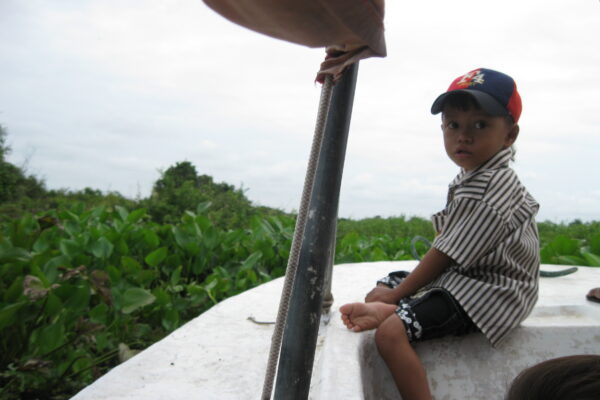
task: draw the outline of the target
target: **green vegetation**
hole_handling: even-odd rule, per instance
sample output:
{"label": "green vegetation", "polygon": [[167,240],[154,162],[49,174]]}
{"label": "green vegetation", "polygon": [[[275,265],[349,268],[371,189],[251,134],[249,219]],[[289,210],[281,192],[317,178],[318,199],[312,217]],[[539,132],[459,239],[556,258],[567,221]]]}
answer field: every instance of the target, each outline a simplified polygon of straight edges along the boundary
{"label": "green vegetation", "polygon": [[273,217],[250,219],[248,228],[225,231],[216,227],[206,216],[208,205],[202,202],[195,212],[187,211],[176,224],[158,224],[150,220],[145,208],[129,211],[122,207],[85,209],[81,207],[59,212],[48,212],[38,216],[26,215],[3,226],[0,236],[0,333],[0,392],[3,398],[18,398],[16,393],[29,398],[60,398],[65,393],[73,393],[119,362],[119,347],[143,349],[217,302],[282,274],[288,255],[293,226],[291,219],[283,221]]}
{"label": "green vegetation", "polygon": [[6,161],[6,157],[12,149],[6,144],[7,130],[0,124],[0,203],[12,202],[22,198],[38,198],[42,196],[45,190],[43,183],[33,176],[29,176],[20,168]]}
{"label": "green vegetation", "polygon": [[[197,173],[196,168],[188,161],[177,163],[162,173],[149,198],[132,200],[115,193],[105,193],[89,188],[80,191],[46,190],[42,182],[6,161],[5,131],[0,129],[0,235],[0,399],[66,399],[119,363],[163,337],[221,300],[283,275],[290,248],[295,218],[281,211],[252,205],[242,190]],[[416,236],[434,239],[431,224],[423,218],[390,217],[339,221],[335,263],[411,259],[411,239]],[[539,223],[543,263],[600,266],[600,223],[576,221],[568,224]],[[419,241],[416,251],[421,254],[428,249]]]}
{"label": "green vegetation", "polygon": [[141,202],[142,205],[147,207],[150,215],[154,221],[161,223],[170,223],[178,220],[186,210],[194,210],[198,203],[210,201],[213,206],[208,212],[208,216],[219,228],[241,228],[246,225],[249,219],[257,214],[251,203],[245,196],[242,190],[225,183],[215,183],[209,175],[198,175],[195,167],[189,161],[177,163],[162,173],[162,177],[155,183],[150,198]]}

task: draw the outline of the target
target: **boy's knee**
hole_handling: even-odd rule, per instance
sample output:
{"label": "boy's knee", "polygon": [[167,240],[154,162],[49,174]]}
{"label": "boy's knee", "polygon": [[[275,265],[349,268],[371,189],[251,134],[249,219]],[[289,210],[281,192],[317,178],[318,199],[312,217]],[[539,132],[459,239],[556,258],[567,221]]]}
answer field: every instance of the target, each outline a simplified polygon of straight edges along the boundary
{"label": "boy's knee", "polygon": [[395,347],[399,345],[404,341],[408,342],[404,324],[400,318],[394,313],[387,318],[384,322],[380,324],[375,333],[375,342],[380,352],[384,352],[391,347]]}

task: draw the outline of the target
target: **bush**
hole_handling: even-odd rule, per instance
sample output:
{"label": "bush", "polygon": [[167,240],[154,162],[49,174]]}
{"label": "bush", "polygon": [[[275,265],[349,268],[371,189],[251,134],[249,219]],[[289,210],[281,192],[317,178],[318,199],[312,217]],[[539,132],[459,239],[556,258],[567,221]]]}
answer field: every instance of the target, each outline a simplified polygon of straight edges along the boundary
{"label": "bush", "polygon": [[0,124],[0,204],[17,201],[23,198],[39,198],[45,194],[45,188],[43,182],[39,180],[35,177],[30,175],[26,175],[23,169],[16,166],[6,161],[6,155],[10,153],[10,148],[6,143],[7,131]]}
{"label": "bush", "polygon": [[49,212],[38,215],[27,215],[3,225],[0,234],[0,388],[0,397],[4,399],[30,398],[61,399],[71,395],[118,363],[120,350],[143,349],[218,302],[283,274],[291,243],[293,219],[251,218],[246,229],[222,231],[206,217],[207,205],[202,203],[196,212],[186,212],[177,223],[160,225],[150,221],[144,208],[130,212],[122,207],[100,207],[90,210]]}
{"label": "bush", "polygon": [[338,224],[338,237],[342,237],[351,232],[359,233],[363,237],[378,237],[386,235],[392,238],[411,238],[417,236],[421,236],[432,240],[434,236],[434,232],[431,221],[417,217],[412,217],[408,219],[403,215],[398,217],[390,217],[386,218],[376,217],[359,220],[341,219]]}
{"label": "bush", "polygon": [[206,175],[198,175],[195,167],[187,161],[177,163],[163,172],[161,178],[155,182],[152,193],[149,199],[142,201],[142,205],[146,207],[154,220],[159,223],[171,223],[177,220],[181,214],[187,210],[194,210],[199,203],[210,202],[211,206],[207,216],[218,227],[224,229],[238,229],[246,225],[251,217],[259,214],[244,195],[243,191],[225,183],[215,183],[211,177]]}

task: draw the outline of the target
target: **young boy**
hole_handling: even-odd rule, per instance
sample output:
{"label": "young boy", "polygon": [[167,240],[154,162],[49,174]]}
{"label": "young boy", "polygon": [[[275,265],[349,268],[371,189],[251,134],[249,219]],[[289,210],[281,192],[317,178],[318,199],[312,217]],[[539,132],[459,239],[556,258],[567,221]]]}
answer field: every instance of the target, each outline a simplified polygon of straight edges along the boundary
{"label": "young boy", "polygon": [[431,248],[411,273],[400,271],[391,273],[366,295],[365,303],[350,303],[340,308],[344,325],[357,332],[376,328],[375,339],[379,352],[390,370],[403,400],[431,399],[425,370],[410,343],[450,335],[462,335],[480,330],[494,347],[530,313],[538,297],[539,241],[534,217],[540,207],[519,181],[515,173],[508,165],[514,154],[513,145],[519,133],[518,121],[521,113],[521,100],[512,77],[481,67],[455,79],[446,92],[439,96],[432,105],[432,114],[442,113],[442,128],[446,153],[462,170],[450,184],[446,208],[432,217],[434,228],[438,234]]}

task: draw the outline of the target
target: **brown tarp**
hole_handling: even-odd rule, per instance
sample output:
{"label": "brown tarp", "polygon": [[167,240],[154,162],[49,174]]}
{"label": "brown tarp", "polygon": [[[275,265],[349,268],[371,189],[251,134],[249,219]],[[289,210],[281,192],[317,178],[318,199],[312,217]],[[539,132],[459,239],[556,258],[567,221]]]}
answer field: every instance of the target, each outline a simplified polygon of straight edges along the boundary
{"label": "brown tarp", "polygon": [[384,12],[384,0],[203,0],[207,5],[229,20],[250,29],[272,37],[312,47],[326,47],[327,56],[320,69],[316,80],[322,81],[324,74],[331,74],[337,79],[345,67],[361,59],[372,57],[385,57],[386,51],[383,20]]}

